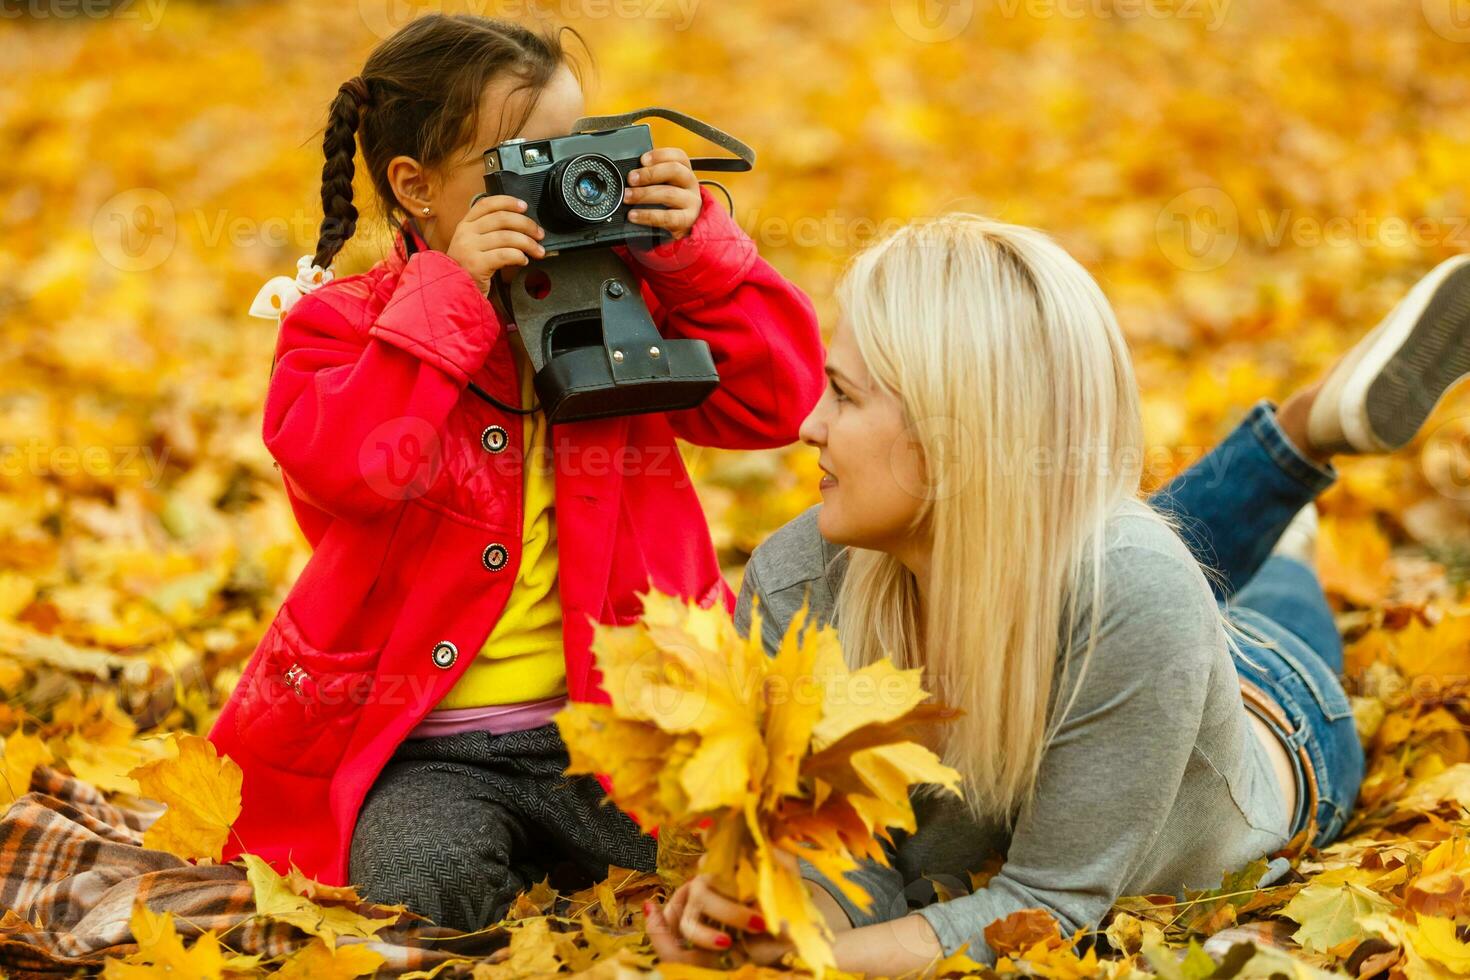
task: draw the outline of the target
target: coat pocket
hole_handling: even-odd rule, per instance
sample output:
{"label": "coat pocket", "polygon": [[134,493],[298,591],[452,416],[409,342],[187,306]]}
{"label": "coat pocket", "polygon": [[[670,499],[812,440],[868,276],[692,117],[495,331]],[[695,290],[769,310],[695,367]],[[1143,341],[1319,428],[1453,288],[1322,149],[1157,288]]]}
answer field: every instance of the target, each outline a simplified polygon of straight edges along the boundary
{"label": "coat pocket", "polygon": [[281,606],[256,651],[255,666],[244,675],[236,717],[237,733],[259,759],[281,770],[312,775],[330,774],[340,762],[356,723],[372,695],[380,649],[343,652],[322,651],[307,642],[287,605]]}

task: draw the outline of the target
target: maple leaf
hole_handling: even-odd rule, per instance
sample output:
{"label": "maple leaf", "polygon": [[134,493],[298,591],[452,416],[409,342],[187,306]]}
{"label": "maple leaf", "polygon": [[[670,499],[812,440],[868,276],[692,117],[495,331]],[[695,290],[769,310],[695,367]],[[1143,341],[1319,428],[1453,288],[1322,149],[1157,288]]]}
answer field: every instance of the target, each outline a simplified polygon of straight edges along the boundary
{"label": "maple leaf", "polygon": [[16,730],[6,737],[3,744],[3,756],[0,760],[0,773],[4,776],[0,785],[0,807],[6,807],[28,791],[35,768],[51,761],[53,757],[51,751],[40,738]]}
{"label": "maple leaf", "polygon": [[1144,956],[1159,976],[1165,980],[1202,980],[1213,975],[1218,967],[1214,961],[1194,939],[1190,940],[1181,959],[1175,955],[1175,951],[1159,942],[1146,938],[1143,943],[1142,950]]}
{"label": "maple leaf", "polygon": [[510,927],[511,936],[507,952],[495,963],[476,963],[473,969],[474,980],[513,980],[530,975],[556,973],[561,970],[562,960],[557,950],[547,917],[523,920]]}
{"label": "maple leaf", "polygon": [[195,734],[170,735],[169,747],[173,755],[132,769],[128,775],[137,782],[143,795],[166,804],[167,809],[145,832],[143,846],[165,851],[187,859],[207,857],[218,861],[231,826],[240,813],[243,772],[233,760],[219,756],[212,742]]}
{"label": "maple leaf", "polygon": [[1000,956],[1009,956],[1022,952],[1039,943],[1055,942],[1060,944],[1062,940],[1059,924],[1050,912],[1039,908],[1029,908],[1015,911],[1003,918],[995,920],[985,927],[983,934],[987,944]]}
{"label": "maple leaf", "polygon": [[507,920],[523,919],[547,914],[557,897],[556,891],[550,887],[548,878],[544,878],[539,882],[533,884],[531,888],[518,893],[507,913]]}
{"label": "maple leaf", "polygon": [[1068,939],[1062,937],[1059,926],[1051,914],[1041,909],[1022,909],[989,925],[984,934],[987,942],[997,942],[1008,952],[998,955],[996,972],[1002,974],[1020,974],[1066,980],[1081,980],[1098,975],[1099,965],[1095,950],[1090,948],[1079,958],[1075,948],[1085,932],[1080,928]]}
{"label": "maple leaf", "polygon": [[1114,915],[1104,933],[1113,949],[1130,954],[1139,952],[1144,941],[1148,939],[1154,942],[1162,942],[1163,938],[1162,932],[1157,924],[1134,916],[1124,912],[1119,912]]}
{"label": "maple leaf", "polygon": [[1470,762],[1449,767],[1426,778],[1416,780],[1396,802],[1399,811],[1432,812],[1448,804],[1465,809],[1470,809]]}
{"label": "maple leaf", "polygon": [[890,827],[915,828],[908,787],[932,781],[957,793],[961,777],[926,747],[906,739],[913,726],[939,716],[925,701],[918,670],[900,671],[884,660],[856,672],[846,666],[833,628],[806,628],[807,608],[796,615],[774,656],[767,656],[760,642],[759,611],[748,636],[742,637],[723,608],[707,609],[655,591],[642,596],[644,616],[633,626],[597,628],[592,647],[610,699],[609,705],[571,704],[556,717],[572,762],[568,772],[605,772],[613,779],[613,799],[647,826],[686,827],[705,822],[700,870],[738,901],[757,904],[771,929],[789,936],[802,960],[817,972],[832,968],[831,933],[795,869],[804,856],[864,906],[872,900],[845,876],[862,858],[886,859],[874,836]]}
{"label": "maple leaf", "polygon": [[141,901],[135,901],[130,918],[130,928],[139,950],[120,959],[109,959],[104,967],[103,976],[112,980],[162,980],[185,977],[195,980],[225,980],[226,971],[241,972],[252,970],[259,962],[259,956],[243,956],[225,951],[214,933],[205,931],[187,949],[175,928],[171,912],[154,913]]}
{"label": "maple leaf", "polygon": [[[881,725],[900,720],[920,705],[927,695],[921,688],[922,669],[900,669],[885,658],[848,674],[835,643],[826,644],[821,665],[827,669],[816,680],[831,683],[840,682],[856,696],[826,701],[822,715],[813,732],[813,749],[818,752],[867,725]],[[881,695],[863,694],[856,692],[881,692]]]}
{"label": "maple leaf", "polygon": [[283,980],[350,980],[376,971],[386,961],[383,955],[361,944],[344,944],[335,947],[318,937],[288,957],[272,975]]}
{"label": "maple leaf", "polygon": [[1362,605],[1373,605],[1384,601],[1392,580],[1386,570],[1391,543],[1373,523],[1365,521],[1345,521],[1334,515],[1324,515],[1321,519],[1318,542],[1317,565],[1324,589]]}
{"label": "maple leaf", "polygon": [[322,938],[329,947],[335,947],[338,936],[370,938],[378,931],[394,923],[397,916],[371,918],[358,912],[354,908],[340,905],[322,905],[294,889],[301,887],[324,898],[333,897],[320,891],[321,886],[294,872],[290,879],[280,875],[268,864],[256,855],[246,854],[241,856],[247,870],[247,877],[253,888],[256,914],[293,925],[312,935]]}
{"label": "maple leaf", "polygon": [[158,758],[147,747],[150,742],[115,745],[90,741],[75,732],[67,735],[61,759],[74,776],[102,789],[139,796],[144,795],[136,780],[129,775],[134,769]]}
{"label": "maple leaf", "polygon": [[1392,904],[1361,885],[1349,880],[1338,884],[1306,885],[1279,913],[1301,924],[1294,935],[1296,941],[1309,951],[1324,952],[1349,939],[1360,938],[1367,934],[1359,924],[1359,917],[1391,909]]}
{"label": "maple leaf", "polygon": [[623,964],[645,970],[652,968],[655,962],[654,955],[640,951],[644,944],[641,934],[635,932],[615,933],[598,924],[592,916],[584,912],[578,919],[585,947],[581,947],[570,943],[560,949],[561,960],[574,972],[588,969],[598,963],[611,958]]}
{"label": "maple leaf", "polygon": [[986,966],[968,955],[968,944],[957,950],[954,954],[938,959],[932,969],[932,976],[939,977],[959,975],[960,976],[983,973]]}
{"label": "maple leaf", "polygon": [[1455,920],[1436,916],[1419,916],[1414,924],[1404,927],[1403,934],[1417,953],[1425,959],[1445,967],[1457,975],[1470,975],[1470,945],[1458,938]]}
{"label": "maple leaf", "polygon": [[1470,895],[1467,895],[1466,877],[1464,873],[1449,869],[1443,869],[1429,874],[1423,874],[1408,886],[1404,896],[1404,907],[1420,915],[1453,918],[1470,913]]}

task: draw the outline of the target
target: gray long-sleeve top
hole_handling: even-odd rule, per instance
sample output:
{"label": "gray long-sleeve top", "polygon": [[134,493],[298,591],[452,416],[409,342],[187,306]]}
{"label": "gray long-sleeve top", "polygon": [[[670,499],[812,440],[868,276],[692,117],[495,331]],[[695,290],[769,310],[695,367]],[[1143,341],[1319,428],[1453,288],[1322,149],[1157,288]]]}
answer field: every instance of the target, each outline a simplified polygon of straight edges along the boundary
{"label": "gray long-sleeve top", "polygon": [[[1219,886],[1222,876],[1286,845],[1289,817],[1269,759],[1249,727],[1234,666],[1205,575],[1186,546],[1140,502],[1129,501],[1109,520],[1103,564],[1104,598],[1099,638],[1078,697],[1042,759],[1034,804],[1018,813],[1010,833],[998,822],[977,823],[953,794],[912,790],[918,828],[912,836],[893,830],[896,848],[885,845],[892,868],[869,862],[847,876],[874,896],[871,909],[861,909],[804,859],[801,873],[830,891],[856,927],[896,918],[916,907],[934,928],[947,956],[968,944],[968,956],[992,965],[997,958],[981,935],[988,924],[1022,908],[1041,907],[1055,915],[1065,932],[1096,925],[1118,896]],[[830,623],[847,556],[819,535],[815,506],[763,541],[747,566],[735,616],[741,635],[748,635],[753,597],[759,597],[763,646],[772,654],[808,592],[816,618]],[[992,855],[1004,855],[1003,865],[985,886],[970,892],[968,871],[980,871]],[[1073,650],[1085,650],[1091,611],[1084,602],[1072,640]],[[1060,678],[1053,689],[1053,706],[1065,706],[1071,691]],[[939,903],[928,877],[961,896]],[[1279,859],[1260,881],[1267,885],[1287,870]]]}

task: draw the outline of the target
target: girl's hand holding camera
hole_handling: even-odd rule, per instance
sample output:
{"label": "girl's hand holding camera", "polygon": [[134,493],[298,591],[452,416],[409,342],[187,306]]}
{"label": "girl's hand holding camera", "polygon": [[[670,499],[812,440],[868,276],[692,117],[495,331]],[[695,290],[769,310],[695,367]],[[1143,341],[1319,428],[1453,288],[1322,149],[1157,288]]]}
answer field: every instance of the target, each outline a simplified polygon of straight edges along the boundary
{"label": "girl's hand holding camera", "polygon": [[497,271],[513,269],[545,256],[545,250],[539,243],[546,233],[536,222],[525,214],[527,203],[508,194],[477,198],[457,226],[445,253],[468,272],[483,292],[487,291]]}
{"label": "girl's hand holding camera", "polygon": [[[497,271],[509,278],[516,267],[544,257],[546,253],[540,242],[546,232],[526,214],[527,202],[508,195],[478,197],[455,229],[446,254],[469,272],[482,292],[487,291]],[[663,209],[631,209],[628,214],[629,222],[665,229],[677,240],[686,236],[700,214],[702,203],[699,185],[686,151],[676,148],[656,148],[641,156],[644,166],[629,172],[624,203],[664,205]]]}
{"label": "girl's hand holding camera", "polygon": [[629,172],[627,179],[629,185],[624,194],[624,203],[665,205],[665,209],[633,209],[628,214],[628,221],[668,230],[676,241],[686,236],[700,214],[702,202],[699,183],[691,166],[688,154],[680,148],[655,148],[641,156],[642,167]]}

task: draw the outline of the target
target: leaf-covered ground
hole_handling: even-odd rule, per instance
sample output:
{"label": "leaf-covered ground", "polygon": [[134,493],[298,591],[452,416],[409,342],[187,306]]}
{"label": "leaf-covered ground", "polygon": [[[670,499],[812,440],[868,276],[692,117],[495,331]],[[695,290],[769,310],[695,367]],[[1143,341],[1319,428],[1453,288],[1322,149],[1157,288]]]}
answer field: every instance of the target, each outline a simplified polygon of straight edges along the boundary
{"label": "leaf-covered ground", "polygon": [[[539,9],[575,25],[590,39],[598,67],[589,112],[669,103],[726,128],[759,149],[756,172],[724,180],[763,254],[810,292],[829,327],[839,261],[893,221],[959,207],[1043,227],[1059,237],[1102,281],[1131,339],[1145,396],[1151,486],[1201,455],[1260,397],[1279,398],[1317,373],[1383,314],[1418,275],[1470,243],[1470,34],[1453,1],[1023,0],[787,4],[778,0],[510,1],[471,9],[520,16]],[[244,314],[256,288],[314,246],[324,107],[408,4],[205,3],[14,5],[0,37],[0,665],[1,803],[23,792],[32,765],[49,761],[126,802],[147,791],[129,772],[166,754],[162,732],[204,733],[308,553],[258,433],[274,329]],[[1202,977],[1218,968],[1188,944],[1253,920],[1301,943],[1297,961],[1367,975],[1470,975],[1470,818],[1470,612],[1460,595],[1470,567],[1470,393],[1462,391],[1439,410],[1418,444],[1392,457],[1344,462],[1341,483],[1324,497],[1319,563],[1348,645],[1349,684],[1371,768],[1345,842],[1303,861],[1293,882],[1258,893],[1233,883],[1183,905],[1129,900],[1108,928],[1122,961],[1080,959],[1041,922],[1011,922],[997,940],[1015,952],[1002,969],[1070,977],[1096,972]],[[752,455],[687,449],[732,582],[761,537],[816,500],[815,455],[800,448]],[[643,967],[635,925],[611,884],[596,899],[602,919],[580,919],[570,897],[528,896],[511,973]],[[387,241],[372,211],[338,266],[356,272],[381,255]],[[1239,954],[1218,975],[1292,969]],[[551,934],[590,921],[576,942]]]}

